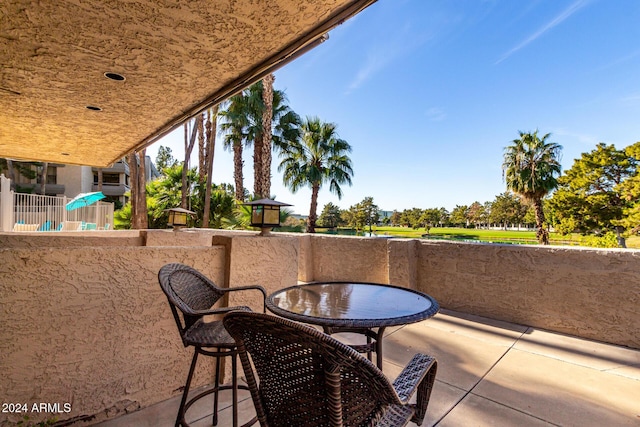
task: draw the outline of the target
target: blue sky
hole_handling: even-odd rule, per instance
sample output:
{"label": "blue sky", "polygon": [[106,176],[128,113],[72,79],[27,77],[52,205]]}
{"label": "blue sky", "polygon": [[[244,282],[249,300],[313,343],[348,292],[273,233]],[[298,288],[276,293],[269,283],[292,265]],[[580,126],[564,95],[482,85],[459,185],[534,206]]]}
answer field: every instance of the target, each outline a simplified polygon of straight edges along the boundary
{"label": "blue sky", "polygon": [[[276,72],[275,87],[286,91],[290,106],[301,116],[315,116],[338,125],[339,136],[352,144],[353,186],[344,186],[341,201],[324,186],[319,195],[318,214],[329,201],[345,209],[370,196],[382,210],[442,207],[452,210],[456,205],[490,201],[506,190],[501,171],[503,148],[518,136],[518,130],[552,133],[550,140],[563,146],[562,168],[569,169],[575,159],[601,141],[622,148],[640,139],[640,1],[634,0],[484,0],[381,0],[331,32],[328,41]],[[278,200],[291,203],[295,213],[309,214],[310,190],[301,188],[295,195],[283,186],[277,167],[279,159],[274,155],[272,191]],[[213,182],[233,182],[232,155],[216,146]],[[182,131],[178,130],[147,149],[153,160],[160,145],[170,146],[176,158],[183,158]],[[253,189],[251,153],[247,149],[244,172],[246,188]]]}

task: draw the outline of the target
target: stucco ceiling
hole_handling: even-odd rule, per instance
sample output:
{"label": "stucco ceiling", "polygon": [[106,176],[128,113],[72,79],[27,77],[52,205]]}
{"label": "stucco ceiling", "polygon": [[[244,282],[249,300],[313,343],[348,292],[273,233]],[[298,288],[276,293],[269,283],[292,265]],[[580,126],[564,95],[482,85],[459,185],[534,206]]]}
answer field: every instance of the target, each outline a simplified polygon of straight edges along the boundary
{"label": "stucco ceiling", "polygon": [[[222,100],[265,75],[270,70],[309,48],[331,28],[365,8],[376,0],[72,0],[28,1],[6,0],[0,3],[0,157],[106,167],[130,151],[150,144],[199,111]],[[126,79],[119,81],[106,78],[104,73],[118,73]]]}

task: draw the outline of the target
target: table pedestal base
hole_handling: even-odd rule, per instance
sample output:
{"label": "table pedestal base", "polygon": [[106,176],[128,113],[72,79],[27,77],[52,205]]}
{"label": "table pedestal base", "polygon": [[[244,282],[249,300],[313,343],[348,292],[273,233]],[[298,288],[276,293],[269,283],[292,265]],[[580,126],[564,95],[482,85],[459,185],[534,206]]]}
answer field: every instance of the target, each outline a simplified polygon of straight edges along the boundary
{"label": "table pedestal base", "polygon": [[384,333],[385,327],[381,327],[377,328],[377,331],[368,328],[346,327],[330,327],[326,326],[322,328],[326,334],[330,335],[338,333],[344,333],[349,332],[366,336],[367,344],[348,345],[360,353],[367,353],[367,358],[373,362],[372,357],[372,352],[376,352],[376,363],[378,368],[382,370],[383,357],[382,346],[382,340]]}

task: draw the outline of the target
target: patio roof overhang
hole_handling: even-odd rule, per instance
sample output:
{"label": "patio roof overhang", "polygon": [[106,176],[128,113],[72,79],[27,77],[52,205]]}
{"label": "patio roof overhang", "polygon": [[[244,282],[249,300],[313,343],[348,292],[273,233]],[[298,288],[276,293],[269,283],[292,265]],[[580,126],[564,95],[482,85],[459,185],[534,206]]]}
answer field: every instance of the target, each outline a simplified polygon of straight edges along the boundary
{"label": "patio roof overhang", "polygon": [[[322,41],[326,32],[368,6],[376,0],[198,0],[182,1],[142,0],[125,2],[114,0],[76,0],[49,2],[9,0],[0,7],[0,156],[20,160],[34,160],[105,167],[120,159],[129,151],[150,145],[194,115],[222,101]],[[105,72],[124,76],[124,81],[106,78]]]}

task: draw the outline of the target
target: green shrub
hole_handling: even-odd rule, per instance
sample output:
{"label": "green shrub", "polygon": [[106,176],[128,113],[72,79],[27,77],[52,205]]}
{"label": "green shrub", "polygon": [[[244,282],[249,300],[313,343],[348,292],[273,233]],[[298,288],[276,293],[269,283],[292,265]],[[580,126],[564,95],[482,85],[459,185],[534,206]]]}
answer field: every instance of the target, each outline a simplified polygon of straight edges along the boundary
{"label": "green shrub", "polygon": [[597,236],[591,235],[582,237],[580,243],[583,246],[595,247],[604,248],[614,248],[618,247],[618,242],[615,233],[611,232],[607,232],[606,234],[601,236]]}

